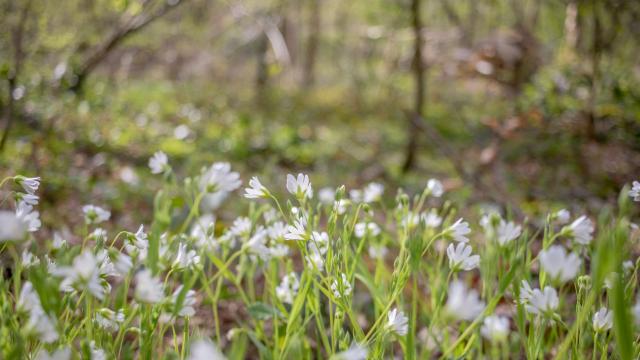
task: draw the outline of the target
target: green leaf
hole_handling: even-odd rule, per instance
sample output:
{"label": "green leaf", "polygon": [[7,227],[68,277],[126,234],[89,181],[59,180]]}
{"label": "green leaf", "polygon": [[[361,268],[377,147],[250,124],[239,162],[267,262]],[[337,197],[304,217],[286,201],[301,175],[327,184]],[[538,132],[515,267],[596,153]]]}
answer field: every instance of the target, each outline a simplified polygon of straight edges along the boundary
{"label": "green leaf", "polygon": [[252,304],[248,307],[248,311],[251,316],[252,317],[257,320],[266,320],[271,319],[274,315],[280,318],[285,318],[279,310],[272,306],[261,302],[257,302]]}
{"label": "green leaf", "polygon": [[[625,298],[623,276],[616,276],[611,301],[614,314],[614,332],[617,349],[621,359],[628,360],[633,358],[633,328],[631,323],[632,317],[629,313],[629,307]],[[623,249],[628,234],[620,223],[613,234],[616,245],[615,249]],[[622,259],[620,254],[624,252],[619,252],[616,257],[616,266],[618,274],[622,274]]]}
{"label": "green leaf", "polygon": [[247,346],[247,336],[242,332],[238,332],[233,338],[231,346],[231,349],[228,354],[228,359],[233,360],[240,360],[246,358]]}
{"label": "green leaf", "polygon": [[258,350],[261,356],[261,358],[267,360],[271,360],[272,358],[271,352],[269,350],[258,338],[254,332],[248,330],[247,334],[249,338],[254,345]]}

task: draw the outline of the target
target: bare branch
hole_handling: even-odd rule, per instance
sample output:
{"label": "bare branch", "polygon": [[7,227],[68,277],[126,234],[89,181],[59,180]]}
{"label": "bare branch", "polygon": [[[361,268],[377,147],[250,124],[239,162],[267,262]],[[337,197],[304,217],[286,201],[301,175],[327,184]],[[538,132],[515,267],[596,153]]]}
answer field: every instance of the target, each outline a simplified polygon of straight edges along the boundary
{"label": "bare branch", "polygon": [[187,0],[177,0],[174,2],[166,2],[158,9],[152,12],[153,1],[147,0],[143,4],[143,9],[141,13],[133,17],[121,21],[121,25],[114,31],[102,42],[96,46],[78,68],[76,72],[77,79],[70,89],[75,92],[80,92],[86,79],[97,66],[104,61],[114,48],[116,48],[123,40],[141,30],[154,21],[160,18]]}

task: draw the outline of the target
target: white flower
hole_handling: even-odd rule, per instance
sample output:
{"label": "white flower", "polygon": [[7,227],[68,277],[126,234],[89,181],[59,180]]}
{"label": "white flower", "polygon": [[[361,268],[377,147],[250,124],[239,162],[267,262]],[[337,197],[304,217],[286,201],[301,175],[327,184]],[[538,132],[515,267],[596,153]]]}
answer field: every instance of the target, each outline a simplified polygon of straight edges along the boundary
{"label": "white flower", "polygon": [[571,237],[578,243],[584,245],[588,245],[593,238],[594,226],[590,219],[589,219],[584,215],[577,219],[569,225],[565,227],[562,231],[566,233]]}
{"label": "white flower", "polygon": [[416,227],[420,222],[421,220],[421,216],[413,211],[409,211],[404,217],[402,220],[402,225],[408,229],[412,229]]}
{"label": "white flower", "polygon": [[313,232],[310,240],[307,245],[308,249],[308,255],[306,259],[310,267],[316,267],[320,270],[322,270],[324,265],[324,256],[328,250],[329,241],[328,234],[324,232],[323,233]]}
{"label": "white flower", "polygon": [[164,172],[169,169],[168,160],[167,155],[161,151],[156,151],[153,155],[149,160],[148,165],[151,170],[151,174],[159,174]]}
{"label": "white flower", "polygon": [[318,197],[320,202],[326,205],[328,205],[334,202],[335,200],[335,190],[329,187],[325,187],[320,189],[318,193]]}
{"label": "white flower", "polygon": [[17,176],[14,178],[18,184],[20,184],[27,193],[32,195],[38,190],[40,183],[41,178],[40,177],[36,177],[30,178],[22,176]]}
{"label": "white flower", "polygon": [[355,343],[346,350],[336,354],[331,357],[330,360],[366,360],[368,354],[368,350],[365,346]]}
{"label": "white flower", "polygon": [[[202,199],[200,206],[202,213],[211,213],[215,210],[219,208],[227,198],[231,192],[220,191],[212,193],[207,193]],[[206,189],[201,190],[206,192]]]}
{"label": "white flower", "polygon": [[270,207],[263,213],[263,217],[266,224],[270,224],[278,220],[279,220],[280,215],[278,211],[272,207]]}
{"label": "white flower", "polygon": [[272,243],[269,248],[269,251],[270,257],[277,258],[283,258],[289,255],[289,248],[287,245],[283,244],[276,244]]}
{"label": "white flower", "polygon": [[376,223],[372,222],[363,222],[361,223],[357,223],[355,226],[354,231],[355,235],[357,238],[361,238],[367,235],[375,237],[375,236],[379,235],[381,231],[379,226]]}
{"label": "white flower", "polygon": [[[180,308],[178,311],[178,315],[184,317],[191,317],[196,314],[194,307],[196,301],[195,297],[196,293],[194,290],[188,290],[185,294]],[[172,301],[177,307],[178,299],[180,294],[183,290],[183,285],[181,285],[172,293]]]}
{"label": "white flower", "polygon": [[75,257],[70,267],[66,266],[60,267],[55,270],[54,275],[64,277],[59,287],[66,292],[71,292],[75,288],[81,291],[86,290],[100,300],[104,299],[107,288],[104,287],[100,275],[100,271],[98,261],[94,255],[90,250],[86,249]]}
{"label": "white flower", "polygon": [[96,260],[98,264],[98,272],[102,277],[109,276],[119,276],[120,274],[116,269],[112,262],[108,252],[104,249],[98,251],[96,255]]}
{"label": "white flower", "polygon": [[29,312],[41,306],[40,300],[38,295],[30,281],[26,281],[23,285],[18,299],[17,306],[18,310],[21,311]]}
{"label": "white flower", "polygon": [[329,243],[329,235],[325,232],[319,232],[315,231],[311,233],[311,238],[309,242],[309,250],[312,254],[317,253],[322,255],[326,254],[328,249]]}
{"label": "white flower", "polygon": [[103,222],[109,220],[111,214],[110,211],[104,209],[100,207],[93,205],[86,205],[82,207],[85,219],[86,224],[95,224]]}
{"label": "white flower", "polygon": [[47,343],[52,343],[58,339],[59,335],[57,331],[54,318],[44,312],[42,308],[38,307],[30,312],[30,316],[28,321],[25,327],[28,333],[35,333],[39,337],[40,341]]}
{"label": "white flower", "polygon": [[503,220],[501,220],[498,226],[497,231],[497,240],[500,245],[503,246],[514,240],[520,236],[522,228],[518,225],[512,222],[506,222]]}
{"label": "white flower", "polygon": [[125,248],[129,254],[131,254],[136,258],[138,257],[142,260],[146,259],[148,251],[149,243],[147,234],[144,231],[144,226],[141,224],[137,231],[131,239],[130,237],[125,244]]}
{"label": "white flower", "polygon": [[526,280],[522,280],[519,292],[519,300],[520,304],[524,305],[528,303],[533,295],[533,290],[530,285]]}
{"label": "white flower", "polygon": [[267,231],[261,225],[256,230],[254,234],[245,245],[248,248],[253,260],[256,256],[264,261],[268,261],[271,255],[270,249],[266,246],[267,236]]}
{"label": "white flower", "polygon": [[396,307],[388,313],[388,318],[387,327],[393,332],[400,336],[405,336],[408,331],[408,319],[402,311],[399,311]]}
{"label": "white flower", "polygon": [[593,327],[595,332],[599,332],[606,331],[612,328],[613,324],[613,312],[605,307],[602,307],[594,314],[593,319]]}
{"label": "white flower", "polygon": [[313,198],[313,191],[308,175],[300,173],[297,176],[297,178],[290,174],[287,175],[286,187],[289,192],[295,196],[300,200]]}
{"label": "white flower", "polygon": [[440,217],[435,209],[431,209],[429,212],[423,213],[422,213],[421,217],[426,227],[431,228],[436,228],[441,225],[442,221],[442,218]]}
{"label": "white flower", "polygon": [[283,240],[285,237],[286,232],[287,234],[287,228],[286,224],[280,221],[278,221],[273,223],[268,227],[267,228],[267,233],[270,240],[275,241]]}
{"label": "white flower", "polygon": [[429,193],[435,197],[440,197],[444,194],[444,189],[443,185],[439,180],[435,179],[429,179],[427,183],[427,189]]}
{"label": "white flower", "polygon": [[39,197],[37,195],[21,193],[16,193],[16,202],[18,203],[23,202],[27,204],[32,206],[36,206],[37,205],[39,201]]}
{"label": "white flower", "polygon": [[[98,270],[99,276],[103,277],[112,276],[119,276],[120,274],[116,270],[114,265],[110,258],[109,253],[106,249],[100,249],[96,255],[96,259],[98,266]],[[108,285],[105,281],[102,285]]]}
{"label": "white flower", "polygon": [[467,289],[465,284],[458,280],[454,280],[449,286],[448,293],[448,298],[445,307],[448,314],[459,320],[471,321],[481,314],[484,309],[485,305],[479,298],[478,292],[474,289]]}
{"label": "white flower", "polygon": [[39,212],[34,210],[32,206],[24,202],[19,202],[16,211],[16,216],[19,220],[23,222],[26,227],[27,231],[32,232],[36,231],[41,227],[41,222],[39,216]]}
{"label": "white flower", "polygon": [[245,189],[245,198],[253,199],[260,198],[266,198],[270,196],[268,189],[261,184],[258,178],[254,176],[249,182],[250,187]]}
{"label": "white flower", "polygon": [[540,252],[539,256],[540,264],[543,270],[548,273],[551,278],[561,282],[565,282],[575,278],[580,268],[582,262],[576,253],[567,254],[566,250],[562,246],[554,245]]}
{"label": "white flower", "polygon": [[71,359],[71,348],[65,347],[50,353],[43,349],[40,349],[35,357],[35,360],[67,360]]}
{"label": "white flower", "polygon": [[554,214],[554,218],[557,219],[558,223],[563,224],[565,224],[569,222],[570,218],[570,212],[566,209],[561,209]]}
{"label": "white flower", "polygon": [[452,237],[455,241],[462,242],[467,242],[470,240],[466,237],[471,231],[468,223],[461,218],[452,225],[446,230],[448,235]]}
{"label": "white flower", "polygon": [[331,286],[331,290],[336,298],[340,298],[343,296],[350,296],[352,289],[351,283],[349,282],[345,273],[341,273],[341,277],[334,280]]}
{"label": "white flower", "polygon": [[384,187],[381,183],[372,182],[367,185],[363,190],[363,203],[371,203],[380,200],[384,192]]}
{"label": "white flower", "polygon": [[97,242],[102,242],[106,240],[108,236],[107,231],[104,229],[97,227],[89,236],[89,237]]}
{"label": "white flower", "polygon": [[205,171],[201,175],[199,183],[201,190],[211,194],[226,194],[235,190],[240,187],[241,183],[239,173],[231,171],[231,165],[225,162],[221,163],[219,162],[213,164]]}
{"label": "white flower", "polygon": [[22,240],[25,238],[27,231],[27,225],[13,212],[0,210],[0,243],[2,242],[16,240]]}
{"label": "white flower", "polygon": [[136,274],[135,279],[136,280],[135,297],[138,301],[154,304],[160,302],[164,299],[164,290],[163,285],[158,277],[153,277],[150,270],[146,269],[143,269]]}
{"label": "white flower", "polygon": [[104,330],[114,332],[119,330],[120,325],[124,322],[125,318],[122,308],[117,313],[107,308],[102,308],[96,312],[95,318],[95,322]]}
{"label": "white flower", "polygon": [[106,352],[102,349],[97,347],[95,343],[95,341],[91,341],[90,344],[91,356],[91,360],[106,360],[107,358]]}
{"label": "white flower", "polygon": [[[319,271],[323,271],[325,259],[323,253],[322,255],[319,251],[311,250],[310,250],[308,255],[306,257],[307,262],[309,266],[313,268],[317,268]],[[315,249],[315,246],[310,244],[310,249]]]}
{"label": "white flower", "polygon": [[284,237],[287,240],[304,240],[307,238],[306,223],[306,217],[302,216],[295,220],[293,225],[288,225]]}
{"label": "white flower", "polygon": [[35,334],[42,342],[51,343],[58,339],[58,333],[55,324],[55,319],[45,313],[41,305],[40,299],[34,290],[31,282],[28,281],[23,284],[17,304],[18,311],[25,311],[29,313],[29,318],[25,326],[25,330],[30,333]]}
{"label": "white flower", "polygon": [[198,248],[203,248],[207,250],[214,251],[218,249],[219,245],[214,236],[215,232],[215,224],[216,218],[211,214],[205,214],[196,220],[191,229],[190,235],[195,239],[195,243]]}
{"label": "white flower", "polygon": [[118,274],[122,276],[128,275],[133,265],[131,257],[123,253],[117,252],[114,256],[115,258],[114,267]]}
{"label": "white flower", "polygon": [[28,268],[35,265],[38,265],[40,262],[39,258],[34,255],[29,251],[25,249],[22,253],[22,259],[21,263],[24,268]]}
{"label": "white flower", "polygon": [[349,191],[349,196],[351,201],[355,203],[359,203],[362,202],[363,195],[363,191],[358,189],[353,189]]}
{"label": "white flower", "polygon": [[53,235],[53,239],[52,244],[51,244],[54,249],[60,249],[66,245],[66,241],[59,232],[55,231]]}
{"label": "white flower", "polygon": [[50,275],[54,275],[55,276],[58,270],[58,267],[54,260],[52,260],[45,252],[44,257],[44,258],[47,264],[47,270]]}
{"label": "white flower", "polygon": [[483,228],[488,238],[492,238],[496,236],[496,229],[500,224],[500,223],[504,221],[499,213],[499,209],[495,209],[490,207],[485,209],[479,223]]}
{"label": "white flower", "polygon": [[370,245],[368,249],[369,256],[373,259],[384,259],[388,252],[388,248],[383,245]]}
{"label": "white flower", "polygon": [[230,229],[231,234],[237,236],[247,236],[251,233],[252,224],[250,219],[246,217],[237,217],[234,221]]}
{"label": "white flower", "polygon": [[492,315],[485,318],[483,324],[481,328],[481,334],[487,339],[491,341],[502,341],[506,339],[509,333],[509,318],[502,316]]}
{"label": "white flower", "polygon": [[347,206],[350,204],[350,201],[346,199],[342,199],[335,201],[333,207],[334,211],[338,213],[339,215],[343,215],[346,211]]}
{"label": "white flower", "polygon": [[632,187],[629,191],[629,196],[633,198],[633,200],[637,202],[640,201],[640,182],[636,181],[633,181],[632,186]]}
{"label": "white flower", "polygon": [[447,255],[449,259],[449,265],[452,271],[456,272],[461,270],[468,271],[478,267],[480,260],[480,255],[471,255],[472,251],[472,247],[464,243],[458,243],[454,248],[454,244],[450,244],[447,249]]}
{"label": "white flower", "polygon": [[276,288],[276,295],[280,301],[284,303],[293,304],[293,300],[298,292],[299,286],[299,281],[296,273],[292,272],[285,275],[282,280],[280,284]]}
{"label": "white flower", "polygon": [[143,247],[148,247],[148,236],[144,231],[144,225],[141,224],[138,229],[134,235],[135,239],[135,243],[136,247],[142,248]]}
{"label": "white flower", "polygon": [[529,313],[543,315],[553,317],[555,311],[559,305],[559,301],[556,290],[550,286],[546,286],[542,291],[539,289],[534,289],[532,292],[527,304],[525,304],[525,308]]}
{"label": "white flower", "polygon": [[225,360],[225,357],[220,351],[212,342],[208,340],[203,339],[195,341],[191,344],[188,360]]}
{"label": "white flower", "polygon": [[195,250],[187,250],[187,245],[184,243],[180,243],[178,246],[178,251],[175,259],[172,265],[177,269],[181,269],[190,268],[199,264],[200,262],[200,257]]}

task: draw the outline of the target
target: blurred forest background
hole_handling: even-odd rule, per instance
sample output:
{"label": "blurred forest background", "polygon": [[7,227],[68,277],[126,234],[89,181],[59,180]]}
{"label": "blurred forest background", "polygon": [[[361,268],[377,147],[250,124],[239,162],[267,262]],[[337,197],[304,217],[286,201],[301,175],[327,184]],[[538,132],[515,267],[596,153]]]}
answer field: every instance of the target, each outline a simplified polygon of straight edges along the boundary
{"label": "blurred forest background", "polygon": [[613,201],[622,186],[640,175],[640,1],[618,0],[147,0],[0,0],[0,175],[20,174],[43,177],[42,200],[44,224],[78,224],[80,206],[90,202],[111,208],[116,222],[134,229],[151,211],[154,191],[161,180],[149,173],[147,160],[156,150],[166,151],[175,170],[183,174],[193,174],[213,161],[228,161],[247,178],[260,173],[264,184],[283,187],[286,172],[308,171],[316,188],[326,185],[356,187],[373,180],[413,190],[422,189],[429,177],[441,178],[449,189],[458,189],[468,203],[501,203],[517,213],[535,214],[561,204],[594,209]]}

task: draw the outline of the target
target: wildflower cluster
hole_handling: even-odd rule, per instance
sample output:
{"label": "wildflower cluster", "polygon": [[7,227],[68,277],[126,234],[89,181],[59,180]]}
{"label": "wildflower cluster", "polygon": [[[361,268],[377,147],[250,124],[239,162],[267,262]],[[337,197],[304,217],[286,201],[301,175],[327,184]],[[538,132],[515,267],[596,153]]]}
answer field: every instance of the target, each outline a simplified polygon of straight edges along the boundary
{"label": "wildflower cluster", "polygon": [[[283,176],[281,185],[270,188],[254,177],[249,180],[243,199],[249,210],[234,217],[221,210],[243,183],[229,163],[215,163],[202,169],[198,176],[178,181],[165,154],[158,151],[149,161],[149,170],[164,182],[154,201],[154,216],[148,223],[114,233],[100,227],[112,218],[105,206],[89,204],[82,207],[82,229],[76,234],[52,227],[52,238],[34,235],[42,226],[37,207],[40,179],[17,176],[4,179],[0,186],[7,190],[11,210],[0,210],[0,255],[7,274],[0,282],[0,307],[3,311],[0,350],[3,358],[183,358],[187,359],[262,358],[286,358],[379,359],[401,354],[407,358],[488,358],[600,356],[626,351],[638,356],[634,340],[612,331],[615,326],[632,333],[640,322],[640,301],[634,304],[637,266],[629,256],[638,234],[625,212],[601,221],[597,227],[586,214],[573,219],[567,210],[552,211],[540,225],[516,221],[495,208],[482,210],[476,227],[472,211],[459,211],[446,200],[445,187],[439,180],[429,179],[413,197],[399,189],[392,207],[386,202],[384,185],[373,182],[360,189],[324,188],[315,193],[310,177],[305,174]],[[636,182],[629,197],[638,200]]]}

